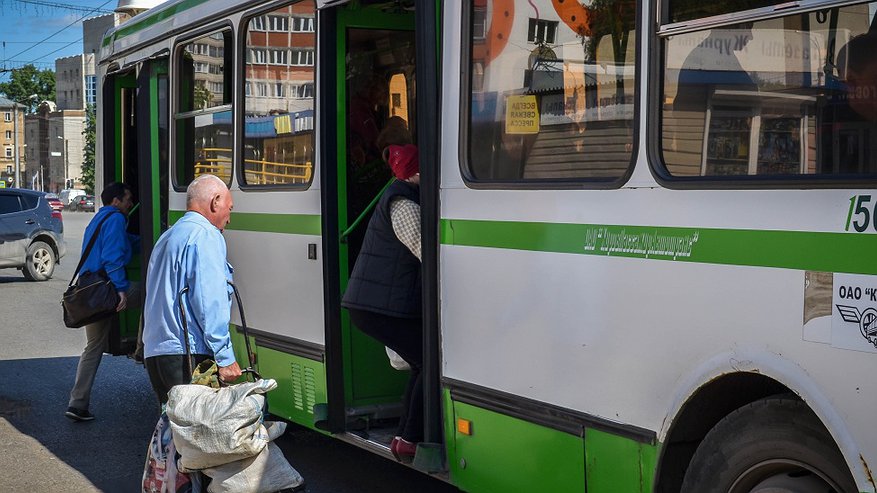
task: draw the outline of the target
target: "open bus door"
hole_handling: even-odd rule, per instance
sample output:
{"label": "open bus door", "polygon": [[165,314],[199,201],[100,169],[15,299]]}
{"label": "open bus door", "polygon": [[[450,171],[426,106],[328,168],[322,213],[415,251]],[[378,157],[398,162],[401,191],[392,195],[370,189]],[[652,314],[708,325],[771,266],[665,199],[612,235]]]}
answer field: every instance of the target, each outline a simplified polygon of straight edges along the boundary
{"label": "open bus door", "polygon": [[[393,175],[382,159],[378,138],[389,125],[405,125],[418,146],[421,138],[419,112],[415,94],[419,36],[414,31],[416,13],[400,4],[390,7],[359,2],[353,6],[339,6],[323,10],[321,14],[321,115],[337,115],[337,120],[324,116],[321,122],[321,162],[331,164],[322,166],[325,277],[327,391],[328,403],[322,411],[324,421],[318,425],[356,444],[387,455],[397,426],[408,373],[391,368],[383,345],[355,328],[340,301],[360,249],[370,216],[370,205]],[[426,441],[440,443],[441,415],[439,399],[426,398],[426,426],[439,432],[426,434]],[[438,370],[424,372],[425,395],[438,388]],[[437,360],[438,344],[428,344],[429,355],[424,355],[426,365]],[[441,467],[426,466],[430,472],[437,472]],[[431,54],[436,54],[433,30]],[[424,293],[436,290],[425,286]]]}
{"label": "open bus door", "polygon": [[[126,268],[127,278],[132,281],[145,281],[146,265],[153,245],[162,231],[167,228],[167,167],[166,148],[168,125],[168,93],[167,60],[159,57],[139,64],[137,68],[108,75],[104,87],[104,98],[101,110],[104,114],[103,182],[101,188],[114,181],[128,184],[132,189],[135,205],[128,217],[128,233],[140,237],[140,250],[135,252]],[[114,317],[107,350],[114,355],[132,354],[135,350],[142,309],[137,307],[125,310]]]}

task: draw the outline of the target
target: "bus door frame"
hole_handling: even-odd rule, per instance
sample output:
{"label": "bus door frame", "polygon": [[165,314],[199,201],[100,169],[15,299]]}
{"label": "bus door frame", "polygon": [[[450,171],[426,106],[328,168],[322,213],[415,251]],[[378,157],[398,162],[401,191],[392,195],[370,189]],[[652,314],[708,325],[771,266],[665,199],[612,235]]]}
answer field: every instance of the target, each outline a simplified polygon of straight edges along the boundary
{"label": "bus door frame", "polygon": [[165,77],[166,84],[164,89],[168,92],[165,96],[164,116],[168,118],[166,131],[170,132],[169,81],[169,59],[166,52],[162,57],[153,57],[143,62],[137,77],[138,95],[137,99],[138,165],[139,187],[138,194],[140,205],[141,257],[143,261],[141,276],[145,289],[146,269],[154,244],[168,225],[169,161],[161,162],[161,154],[160,145],[168,143],[160,140],[160,128],[161,103],[159,91],[159,78]]}
{"label": "bus door frame", "polygon": [[[103,86],[103,105],[99,110],[103,112],[103,152],[102,173],[103,181],[98,189],[102,190],[105,186],[113,182],[122,180],[124,169],[123,162],[125,158],[123,146],[126,141],[123,122],[123,108],[135,112],[135,118],[139,109],[136,104],[137,78],[136,69],[132,67],[108,73]],[[135,318],[128,310],[110,317],[107,352],[113,355],[125,355],[133,352],[136,346],[137,329],[139,322],[139,311]],[[127,104],[124,97],[130,91],[134,91],[134,99],[135,105],[133,109]],[[95,197],[95,202],[99,201],[100,197]]]}
{"label": "bus door frame", "polygon": [[[323,232],[324,315],[326,324],[325,349],[328,406],[325,424],[321,427],[332,433],[345,432],[347,418],[345,409],[344,362],[341,305],[339,227],[339,194],[341,190],[338,166],[340,150],[346,149],[346,134],[339,135],[337,115],[346,108],[346,96],[338,88],[344,77],[344,61],[337,58],[347,28],[399,29],[398,26],[355,25],[338,18],[340,6],[319,10],[318,91],[319,109],[322,116],[319,120],[320,171],[323,190],[321,197]],[[421,177],[421,200],[423,224],[422,242],[424,322],[424,358],[425,442],[440,445],[443,441],[443,425],[440,389],[440,367],[438,275],[439,183],[438,135],[439,125],[437,119],[418,117],[416,129],[420,156]],[[417,88],[416,115],[438,115],[438,59],[439,53],[437,29],[441,2],[425,0],[415,10],[414,26]],[[442,466],[434,466],[430,470],[438,470]]]}

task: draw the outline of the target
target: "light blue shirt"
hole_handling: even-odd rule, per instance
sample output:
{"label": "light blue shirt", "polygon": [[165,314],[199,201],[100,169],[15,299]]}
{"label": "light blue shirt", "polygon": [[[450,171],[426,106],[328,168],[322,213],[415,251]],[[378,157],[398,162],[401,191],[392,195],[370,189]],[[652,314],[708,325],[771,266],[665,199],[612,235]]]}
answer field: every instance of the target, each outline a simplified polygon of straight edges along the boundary
{"label": "light blue shirt", "polygon": [[199,213],[189,211],[160,237],[152,252],[147,273],[143,339],[144,345],[144,357],[185,354],[179,306],[179,293],[185,286],[189,288],[183,300],[188,328],[191,353],[211,355],[220,367],[229,366],[235,362],[229,331],[232,288],[228,283],[232,281],[233,269],[226,259],[227,251],[226,242],[220,231]]}

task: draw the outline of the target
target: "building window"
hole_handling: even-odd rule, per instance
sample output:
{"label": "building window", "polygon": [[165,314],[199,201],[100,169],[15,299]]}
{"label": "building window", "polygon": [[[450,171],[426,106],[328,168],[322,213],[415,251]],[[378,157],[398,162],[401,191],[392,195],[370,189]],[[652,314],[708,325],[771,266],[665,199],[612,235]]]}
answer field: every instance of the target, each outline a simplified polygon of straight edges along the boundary
{"label": "building window", "polygon": [[93,105],[97,103],[97,75],[85,75],[86,97],[86,103],[89,105]]}
{"label": "building window", "polygon": [[289,18],[285,16],[267,15],[268,27],[268,31],[279,32],[289,32]]}
{"label": "building window", "polygon": [[250,64],[265,64],[266,54],[266,49],[257,48],[255,49],[248,49],[248,58],[247,62]]}
{"label": "building window", "polygon": [[551,44],[555,43],[558,22],[530,18],[529,20],[528,35],[528,40],[530,43],[543,44]]}
{"label": "building window", "polygon": [[6,147],[5,150],[5,157],[8,158],[12,158],[13,156],[13,148],[11,147]]}
{"label": "building window", "polygon": [[12,120],[12,114],[9,112],[5,112],[4,118],[6,122],[11,122]]}
{"label": "building window", "polygon": [[483,41],[486,37],[487,31],[486,10],[482,7],[475,7],[474,10],[472,20],[472,38],[476,41]]}
{"label": "building window", "polygon": [[12,132],[13,131],[8,130],[7,129],[5,133],[6,135],[6,140],[12,140],[13,137]]}
{"label": "building window", "polygon": [[310,17],[292,17],[293,25],[292,32],[315,32],[314,18]]}
{"label": "building window", "polygon": [[269,61],[270,64],[279,65],[287,65],[289,58],[289,54],[288,50],[272,49],[268,51]]}
{"label": "building window", "polygon": [[291,52],[291,65],[296,66],[314,66],[314,50],[293,49]]}

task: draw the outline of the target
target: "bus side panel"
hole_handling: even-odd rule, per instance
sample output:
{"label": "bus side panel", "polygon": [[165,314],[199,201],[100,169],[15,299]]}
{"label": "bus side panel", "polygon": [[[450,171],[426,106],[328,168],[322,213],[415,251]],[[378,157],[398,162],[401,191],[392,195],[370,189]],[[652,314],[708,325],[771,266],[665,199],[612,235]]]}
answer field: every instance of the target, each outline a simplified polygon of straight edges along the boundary
{"label": "bus side panel", "polygon": [[[447,445],[448,461],[452,482],[464,491],[500,491],[508,493],[541,491],[582,493],[585,489],[585,464],[584,443],[583,438],[470,405],[453,401],[446,390],[444,399],[450,403],[450,424],[447,430]],[[458,418],[471,421],[470,435],[466,435],[454,429]],[[614,491],[633,491],[618,489]]]}
{"label": "bus side panel", "polygon": [[652,491],[657,460],[657,447],[601,431],[588,428],[585,432],[585,444],[587,487],[587,493],[644,492]]}
{"label": "bus side panel", "polygon": [[[259,372],[267,378],[274,378],[278,383],[278,388],[268,394],[269,411],[275,415],[315,430],[314,404],[327,402],[326,377],[325,365],[319,362],[259,346],[256,350],[258,357]],[[242,336],[240,340],[242,347],[243,341]]]}
{"label": "bus side panel", "polygon": [[[228,246],[228,258],[234,269],[234,279],[241,295],[249,328],[321,345],[324,344],[322,285],[322,267],[318,259],[308,259],[309,244],[314,244],[319,252],[320,237],[305,235],[234,230],[235,222],[243,222],[233,214],[232,223],[224,233]],[[232,323],[240,323],[237,307],[232,310]],[[282,223],[283,218],[274,220]],[[259,228],[270,228],[266,225]]]}

